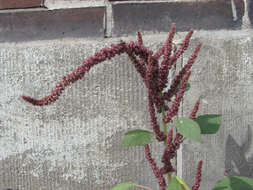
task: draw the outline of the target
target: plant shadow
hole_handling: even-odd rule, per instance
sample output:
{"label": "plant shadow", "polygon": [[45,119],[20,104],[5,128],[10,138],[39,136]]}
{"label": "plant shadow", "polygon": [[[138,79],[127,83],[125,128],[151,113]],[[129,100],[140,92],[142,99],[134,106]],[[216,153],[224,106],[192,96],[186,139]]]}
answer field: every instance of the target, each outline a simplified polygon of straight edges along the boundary
{"label": "plant shadow", "polygon": [[253,177],[253,153],[249,156],[247,156],[249,153],[252,143],[252,130],[248,125],[247,137],[242,144],[243,145],[239,145],[233,137],[229,134],[226,142],[225,163],[225,167],[226,171],[225,171],[224,175],[233,176],[240,176]]}

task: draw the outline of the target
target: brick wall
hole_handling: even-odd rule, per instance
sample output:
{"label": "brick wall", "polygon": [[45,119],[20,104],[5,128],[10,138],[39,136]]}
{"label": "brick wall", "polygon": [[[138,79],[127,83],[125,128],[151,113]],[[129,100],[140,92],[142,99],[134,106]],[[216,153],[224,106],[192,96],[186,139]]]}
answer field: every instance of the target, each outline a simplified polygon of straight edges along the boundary
{"label": "brick wall", "polygon": [[43,0],[0,0],[0,9],[11,9],[24,8],[39,7],[43,5]]}
{"label": "brick wall", "polygon": [[253,16],[252,9],[252,1],[248,1],[248,8],[243,0],[187,0],[131,1],[77,0],[31,0],[24,0],[14,1],[0,0],[0,7],[7,10],[0,11],[2,22],[0,33],[0,41],[20,40],[18,41],[33,40],[46,38],[79,37],[111,37],[133,35],[138,30],[148,34],[160,32],[167,32],[172,22],[177,22],[177,31],[186,31],[192,28],[199,30],[216,30],[227,29],[236,30],[245,27],[250,29]]}

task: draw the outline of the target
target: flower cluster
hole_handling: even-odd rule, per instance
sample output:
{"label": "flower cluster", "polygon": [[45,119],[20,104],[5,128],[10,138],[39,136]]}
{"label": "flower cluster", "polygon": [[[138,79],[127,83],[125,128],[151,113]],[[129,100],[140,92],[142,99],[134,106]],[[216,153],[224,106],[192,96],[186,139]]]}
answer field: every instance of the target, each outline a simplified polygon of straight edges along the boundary
{"label": "flower cluster", "polygon": [[[140,32],[137,33],[137,42],[131,42],[127,43],[123,41],[117,44],[112,44],[110,48],[104,48],[88,58],[74,71],[68,75],[62,77],[62,79],[56,85],[51,94],[40,99],[36,99],[26,96],[21,97],[26,101],[37,106],[42,106],[51,104],[59,98],[65,88],[78,80],[83,78],[86,73],[94,66],[108,59],[109,60],[117,55],[125,53],[127,54],[148,90],[148,107],[150,118],[150,123],[157,140],[166,142],[165,149],[162,158],[163,167],[159,169],[153,158],[151,156],[150,150],[148,145],[145,145],[145,152],[146,158],[152,168],[153,172],[159,183],[160,190],[165,190],[166,186],[166,182],[163,176],[165,174],[175,172],[171,162],[180,146],[183,141],[183,136],[177,132],[173,140],[173,129],[170,129],[168,134],[161,130],[157,120],[156,114],[163,112],[164,117],[162,118],[165,125],[168,123],[173,121],[173,117],[177,116],[181,101],[186,90],[187,82],[191,74],[190,70],[195,60],[202,44],[198,44],[187,63],[173,79],[169,89],[165,91],[168,81],[168,75],[170,70],[179,58],[189,46],[190,39],[194,30],[190,30],[181,44],[179,48],[173,51],[173,38],[177,27],[173,24],[167,39],[162,47],[155,53],[147,48],[143,43],[142,37]],[[198,166],[195,185],[191,190],[198,190],[201,176],[201,168],[202,162],[200,162]],[[199,106],[199,101],[197,101],[189,118],[194,120]],[[161,63],[158,61],[162,57]],[[166,105],[170,103],[170,106]]]}

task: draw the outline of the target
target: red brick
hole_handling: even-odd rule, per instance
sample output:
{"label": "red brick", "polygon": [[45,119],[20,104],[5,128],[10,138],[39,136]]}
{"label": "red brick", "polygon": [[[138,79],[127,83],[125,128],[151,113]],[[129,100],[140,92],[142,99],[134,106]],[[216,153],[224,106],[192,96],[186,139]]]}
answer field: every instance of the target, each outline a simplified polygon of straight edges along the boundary
{"label": "red brick", "polygon": [[0,0],[0,9],[4,9],[21,8],[25,8],[36,7],[40,7],[42,3],[42,0]]}
{"label": "red brick", "polygon": [[82,8],[72,9],[50,10],[39,8],[32,9],[28,9],[20,11],[13,10],[9,11],[0,11],[0,43],[3,42],[13,41],[17,42],[21,41],[42,40],[69,38],[104,38],[104,23],[105,7],[96,7],[94,8]]}

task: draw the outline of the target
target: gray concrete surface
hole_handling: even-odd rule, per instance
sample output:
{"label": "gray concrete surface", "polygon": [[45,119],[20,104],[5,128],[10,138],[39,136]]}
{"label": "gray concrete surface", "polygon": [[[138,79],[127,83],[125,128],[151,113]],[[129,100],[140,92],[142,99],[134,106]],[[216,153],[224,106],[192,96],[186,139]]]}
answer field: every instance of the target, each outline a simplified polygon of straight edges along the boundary
{"label": "gray concrete surface", "polygon": [[[150,129],[148,122],[146,89],[126,56],[119,56],[110,61],[105,62],[91,69],[84,79],[67,88],[62,97],[54,104],[47,107],[34,107],[21,100],[20,95],[30,95],[34,97],[41,97],[48,94],[56,82],[61,76],[71,72],[86,58],[97,50],[107,46],[113,42],[117,43],[121,39],[114,38],[101,40],[73,39],[50,40],[16,43],[2,43],[0,51],[0,117],[0,189],[9,188],[24,190],[77,190],[81,189],[90,190],[109,190],[112,185],[125,181],[131,181],[158,189],[153,174],[145,160],[142,147],[134,148],[123,148],[119,146],[120,139],[126,130],[138,128]],[[194,34],[190,49],[185,55],[183,61],[187,61],[187,58],[198,41],[203,43],[199,58],[193,68],[191,79],[191,90],[187,93],[182,110],[185,117],[189,113],[197,97],[202,96],[200,113],[219,113],[223,115],[221,129],[217,135],[205,137],[202,145],[190,141],[186,141],[178,158],[178,175],[182,176],[188,183],[192,184],[197,161],[202,158],[204,162],[203,179],[201,190],[210,190],[218,178],[222,177],[225,170],[231,168],[231,174],[241,174],[249,176],[252,174],[252,149],[250,137],[253,123],[252,116],[253,112],[252,107],[253,98],[252,93],[252,64],[253,47],[252,42],[252,31],[199,31]],[[167,34],[144,35],[144,43],[155,50],[166,38]],[[160,155],[163,146],[155,143],[152,147],[152,151],[156,158]],[[179,40],[183,38],[185,33],[177,33],[175,37]],[[128,41],[136,37],[122,38]]]}
{"label": "gray concrete surface", "polygon": [[252,0],[248,0],[249,11],[249,15],[251,23],[251,26],[253,26],[253,1]]}

